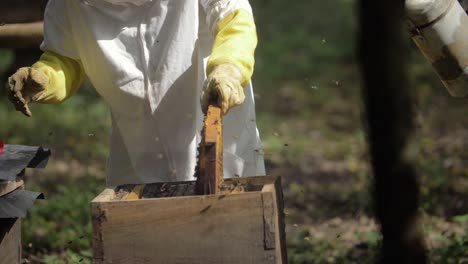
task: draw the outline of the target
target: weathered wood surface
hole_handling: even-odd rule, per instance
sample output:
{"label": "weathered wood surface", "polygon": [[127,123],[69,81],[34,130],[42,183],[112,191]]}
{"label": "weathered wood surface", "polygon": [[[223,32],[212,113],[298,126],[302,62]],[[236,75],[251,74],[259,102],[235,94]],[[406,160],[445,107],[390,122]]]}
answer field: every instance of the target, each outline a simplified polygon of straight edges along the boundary
{"label": "weathered wood surface", "polygon": [[205,127],[207,128],[205,141],[207,146],[210,148],[206,148],[206,157],[207,167],[205,172],[207,180],[209,184],[209,189],[203,194],[215,194],[221,192],[221,187],[224,181],[223,168],[223,153],[224,149],[223,144],[223,117],[221,108],[216,106],[209,106],[208,111],[207,120],[205,120]]}
{"label": "weathered wood surface", "polygon": [[[116,200],[118,195],[113,195],[112,190],[107,189],[92,202],[94,263],[261,263],[286,263],[286,258],[281,188],[279,178],[271,177],[251,177],[250,180],[245,178],[227,179],[227,182],[234,181],[239,185],[249,186],[246,193],[156,198],[133,200]],[[128,187],[129,191],[135,187]],[[166,184],[167,187],[175,184]]]}
{"label": "weathered wood surface", "polygon": [[223,117],[221,108],[219,106],[209,105],[204,122],[204,128],[202,131],[202,138],[200,144],[198,156],[198,166],[196,186],[195,190],[198,195],[221,193],[222,186],[224,178],[223,173]]}
{"label": "weathered wood surface", "polygon": [[[282,251],[278,253],[281,254],[283,263],[287,263],[287,255],[286,248],[284,214],[283,196],[282,192],[281,183],[279,180],[271,184],[267,184],[263,186],[262,192],[270,192],[273,194],[271,202],[267,200],[270,197],[264,197],[264,201],[265,211],[264,218],[265,226],[271,226],[271,231],[275,226],[277,230],[275,233],[265,231],[265,248],[275,248]],[[265,217],[270,215],[266,213],[270,213],[273,217]]]}
{"label": "weathered wood surface", "polygon": [[0,218],[0,264],[17,264],[21,263],[21,223],[20,219],[16,218]]}

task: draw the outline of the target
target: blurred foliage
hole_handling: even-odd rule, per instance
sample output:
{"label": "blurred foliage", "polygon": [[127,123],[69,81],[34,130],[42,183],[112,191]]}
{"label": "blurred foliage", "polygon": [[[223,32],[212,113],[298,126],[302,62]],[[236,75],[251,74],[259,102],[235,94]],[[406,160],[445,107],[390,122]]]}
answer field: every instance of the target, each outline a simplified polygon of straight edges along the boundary
{"label": "blurred foliage", "polygon": [[434,263],[445,263],[449,264],[468,263],[468,234],[458,236],[452,235],[447,237],[448,245],[439,249],[435,250],[435,252],[432,252]]}
{"label": "blurred foliage", "polygon": [[[268,174],[282,176],[285,199],[289,263],[372,263],[381,244],[377,226],[371,221],[372,207],[370,196],[371,178],[361,116],[360,79],[355,52],[355,37],[357,26],[354,0],[307,1],[256,0],[252,2],[259,36],[259,44],[256,55],[256,70],[253,78],[257,108],[257,121],[263,142]],[[46,172],[35,173],[27,179],[27,188],[46,192],[46,200],[37,202],[23,223],[25,258],[34,263],[90,263],[91,228],[88,202],[104,188],[103,174],[108,147],[110,117],[106,106],[88,83],[73,97],[62,105],[32,105],[33,117],[27,118],[16,112],[7,101],[4,93],[0,91],[0,138],[15,144],[42,145],[52,147],[53,157]],[[408,64],[409,89],[413,89],[416,123],[414,135],[408,154],[417,166],[421,183],[421,210],[432,263],[467,263],[468,202],[466,195],[468,188],[468,113],[465,100],[450,98],[429,65],[408,39],[407,48],[411,50]],[[7,80],[3,75],[16,56],[10,51],[0,50],[0,84]]]}
{"label": "blurred foliage", "polygon": [[307,230],[303,230],[294,237],[288,239],[288,249],[289,263],[300,264],[344,263],[354,263],[367,264],[376,263],[378,256],[377,252],[381,244],[381,236],[375,232],[368,232],[365,237],[359,237],[360,243],[349,249],[337,246],[337,243],[334,241],[315,239]]}
{"label": "blurred foliage", "polygon": [[49,185],[54,183],[60,175],[48,174],[50,175],[35,175],[43,177],[27,185],[27,189],[41,191],[45,192],[46,199],[37,201],[28,214],[27,218],[22,222],[23,230],[24,253],[27,258],[33,256],[42,256],[44,263],[64,263],[64,259],[72,263],[91,263],[90,259],[92,255],[91,248],[91,241],[92,233],[90,221],[90,207],[89,202],[103,190],[103,182],[90,175],[85,176],[67,183],[51,187]]}
{"label": "blurred foliage", "polygon": [[60,105],[46,105],[36,104],[31,106],[33,113],[33,117],[28,118],[17,112],[12,111],[12,106],[6,103],[6,98],[2,98],[2,104],[0,104],[0,123],[4,129],[0,130],[0,138],[7,139],[10,144],[19,144],[26,143],[30,145],[42,145],[54,147],[54,157],[64,159],[70,159],[72,156],[85,158],[90,160],[103,159],[107,156],[108,148],[107,144],[110,124],[110,120],[107,108],[95,94],[94,90],[88,86],[84,86],[78,95],[71,99]]}

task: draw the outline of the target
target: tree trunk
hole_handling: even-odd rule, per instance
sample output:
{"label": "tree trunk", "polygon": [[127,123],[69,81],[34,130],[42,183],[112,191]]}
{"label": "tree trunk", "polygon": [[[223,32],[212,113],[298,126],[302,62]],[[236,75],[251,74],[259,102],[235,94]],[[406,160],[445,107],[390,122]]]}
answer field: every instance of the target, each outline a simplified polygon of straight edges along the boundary
{"label": "tree trunk", "polygon": [[383,241],[380,263],[426,263],[425,248],[422,236],[417,224],[417,216],[419,189],[414,168],[409,161],[405,159],[405,150],[413,125],[413,120],[411,98],[411,91],[407,85],[405,73],[405,60],[406,54],[401,33],[404,8],[404,0],[361,0],[359,4],[360,18],[359,52],[360,57],[363,83],[363,95],[365,106],[367,136],[374,178],[374,201],[376,216],[380,223]]}

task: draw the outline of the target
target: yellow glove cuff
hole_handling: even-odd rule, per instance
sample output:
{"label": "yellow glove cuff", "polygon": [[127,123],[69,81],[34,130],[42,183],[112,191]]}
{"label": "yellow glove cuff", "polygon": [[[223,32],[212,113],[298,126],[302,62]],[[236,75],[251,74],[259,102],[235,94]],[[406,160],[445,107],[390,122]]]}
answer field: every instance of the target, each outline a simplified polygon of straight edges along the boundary
{"label": "yellow glove cuff", "polygon": [[253,16],[247,11],[239,8],[220,21],[216,26],[215,38],[211,55],[208,61],[207,70],[207,76],[211,73],[216,66],[227,63],[234,64],[239,69],[242,74],[242,81],[241,83],[243,87],[247,86],[253,74],[254,62],[254,53],[258,41],[257,38],[256,29]]}
{"label": "yellow glove cuff", "polygon": [[39,61],[32,65],[33,68],[42,72],[49,77],[49,83],[46,89],[45,95],[37,102],[44,103],[56,104],[64,101],[76,92],[80,86],[84,78],[84,70],[79,62],[53,52],[48,51],[43,53]]}

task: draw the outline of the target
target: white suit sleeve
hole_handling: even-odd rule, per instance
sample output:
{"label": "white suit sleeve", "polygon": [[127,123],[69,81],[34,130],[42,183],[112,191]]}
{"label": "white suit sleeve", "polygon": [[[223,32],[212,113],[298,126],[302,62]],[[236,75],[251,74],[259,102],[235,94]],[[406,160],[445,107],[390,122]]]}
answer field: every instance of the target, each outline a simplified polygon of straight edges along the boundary
{"label": "white suit sleeve", "polygon": [[73,59],[78,60],[79,58],[75,44],[70,19],[69,0],[49,0],[45,10],[44,19],[44,39],[41,45],[41,50],[46,51],[51,51],[60,55]]}
{"label": "white suit sleeve", "polygon": [[207,21],[209,28],[211,32],[215,32],[216,25],[222,20],[234,11],[237,10],[242,9],[246,11],[252,15],[252,9],[248,0],[199,0],[201,4],[207,15]]}

